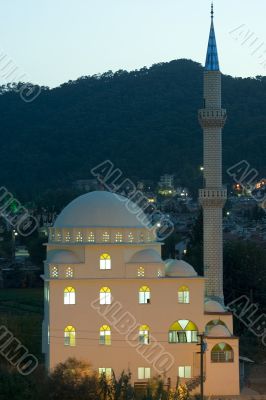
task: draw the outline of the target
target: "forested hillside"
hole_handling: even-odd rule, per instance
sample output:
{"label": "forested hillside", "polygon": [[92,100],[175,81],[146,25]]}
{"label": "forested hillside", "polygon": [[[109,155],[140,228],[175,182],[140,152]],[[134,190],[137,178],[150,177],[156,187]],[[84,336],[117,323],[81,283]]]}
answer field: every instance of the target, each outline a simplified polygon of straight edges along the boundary
{"label": "forested hillside", "polygon": [[[181,184],[188,186],[197,186],[200,180],[199,166],[202,162],[202,134],[197,119],[197,111],[202,105],[202,66],[189,60],[176,60],[169,63],[156,64],[149,69],[144,68],[134,72],[119,71],[115,73],[109,72],[102,75],[83,77],[76,81],[66,83],[55,89],[44,88],[38,98],[31,103],[24,103],[16,90],[3,88],[0,98],[0,183],[19,194],[26,194],[30,197],[48,188],[69,186],[73,180],[90,178],[90,168],[108,158],[129,177],[156,180],[163,173],[175,173]],[[224,165],[228,167],[243,159],[259,170],[261,177],[266,173],[266,78],[242,79],[223,76],[223,105],[228,111],[228,120],[224,133]]]}

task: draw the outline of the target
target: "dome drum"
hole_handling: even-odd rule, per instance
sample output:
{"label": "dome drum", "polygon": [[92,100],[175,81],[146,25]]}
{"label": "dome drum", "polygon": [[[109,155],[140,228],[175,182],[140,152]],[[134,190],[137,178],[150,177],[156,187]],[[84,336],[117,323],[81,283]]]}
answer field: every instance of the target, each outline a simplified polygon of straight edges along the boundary
{"label": "dome drum", "polygon": [[49,242],[51,243],[78,244],[102,244],[107,243],[117,244],[121,243],[126,244],[134,244],[151,243],[156,241],[156,237],[153,231],[145,228],[141,229],[137,228],[100,228],[96,227],[80,228],[69,228],[49,228]]}

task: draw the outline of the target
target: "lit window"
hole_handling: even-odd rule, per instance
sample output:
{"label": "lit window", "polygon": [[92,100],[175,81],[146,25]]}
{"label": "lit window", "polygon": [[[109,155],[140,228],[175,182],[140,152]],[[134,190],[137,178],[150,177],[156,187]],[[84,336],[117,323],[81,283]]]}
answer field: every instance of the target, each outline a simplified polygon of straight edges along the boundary
{"label": "lit window", "polygon": [[120,233],[116,233],[115,238],[115,242],[120,243],[118,242],[122,242],[123,238],[123,235]]}
{"label": "lit window", "polygon": [[70,232],[67,232],[65,237],[65,241],[68,242],[72,241],[71,240],[71,237]]}
{"label": "lit window", "polygon": [[134,240],[134,237],[131,231],[128,235],[128,240],[131,244]]}
{"label": "lit window", "polygon": [[55,237],[54,229],[52,229],[50,233],[51,233],[51,241],[54,241]]}
{"label": "lit window", "polygon": [[110,255],[105,253],[100,256],[100,269],[103,270],[110,270],[111,268],[111,259]]}
{"label": "lit window", "polygon": [[71,267],[67,267],[66,272],[65,274],[66,278],[73,278],[73,269]]}
{"label": "lit window", "polygon": [[103,242],[109,242],[110,240],[110,234],[108,232],[104,232],[102,238]]}
{"label": "lit window", "polygon": [[111,330],[109,326],[107,325],[103,325],[100,329],[100,338],[99,343],[102,345],[111,345]]}
{"label": "lit window", "polygon": [[90,232],[88,235],[88,242],[94,242],[95,240],[95,236],[93,232]]}
{"label": "lit window", "polygon": [[192,322],[188,320],[179,320],[172,324],[169,330],[169,343],[197,343],[198,341],[198,329],[196,325]]}
{"label": "lit window", "polygon": [[111,292],[110,288],[106,287],[102,287],[100,291],[100,304],[104,305],[105,304],[111,304]]}
{"label": "lit window", "polygon": [[150,302],[151,293],[149,287],[145,286],[142,286],[139,291],[139,304],[149,304]]}
{"label": "lit window", "polygon": [[157,275],[159,278],[162,277],[162,271],[160,270],[158,270]]}
{"label": "lit window", "polygon": [[72,287],[66,287],[64,290],[64,304],[71,305],[75,304],[75,289]]}
{"label": "lit window", "polygon": [[112,368],[99,368],[99,376],[105,375],[106,379],[111,379],[112,377]]}
{"label": "lit window", "polygon": [[58,278],[59,274],[58,269],[58,267],[54,265],[55,266],[51,266],[50,269],[50,276],[53,278]]}
{"label": "lit window", "polygon": [[140,242],[144,242],[144,234],[142,233],[140,233]]}
{"label": "lit window", "polygon": [[76,237],[76,241],[78,242],[82,242],[83,240],[83,236],[81,232],[78,232],[77,236]]}
{"label": "lit window", "polygon": [[62,241],[62,236],[61,232],[57,232],[56,238],[57,236],[57,241],[60,242]]}
{"label": "lit window", "polygon": [[145,276],[145,272],[144,267],[139,267],[137,272],[137,276],[140,277],[144,277]]}
{"label": "lit window", "polygon": [[180,366],[178,370],[178,376],[181,378],[191,378],[191,366]]}
{"label": "lit window", "polygon": [[75,328],[72,326],[67,326],[64,331],[64,345],[66,346],[70,346],[72,347],[76,345],[76,335]]}
{"label": "lit window", "polygon": [[139,343],[147,345],[148,343],[149,345],[149,327],[146,325],[142,325],[141,327],[140,325],[139,332]]}
{"label": "lit window", "polygon": [[151,234],[148,232],[147,235],[147,242],[151,242],[152,240]]}
{"label": "lit window", "polygon": [[140,367],[138,369],[138,379],[150,379],[151,375],[151,371],[150,368]]}
{"label": "lit window", "polygon": [[188,287],[184,286],[183,286],[179,288],[178,293],[178,302],[181,303],[188,304],[190,301],[190,295]]}
{"label": "lit window", "polygon": [[220,343],[216,345],[215,345],[212,350],[211,353],[211,361],[215,363],[220,363],[233,362],[234,360],[234,353],[232,347],[228,344],[224,343]]}

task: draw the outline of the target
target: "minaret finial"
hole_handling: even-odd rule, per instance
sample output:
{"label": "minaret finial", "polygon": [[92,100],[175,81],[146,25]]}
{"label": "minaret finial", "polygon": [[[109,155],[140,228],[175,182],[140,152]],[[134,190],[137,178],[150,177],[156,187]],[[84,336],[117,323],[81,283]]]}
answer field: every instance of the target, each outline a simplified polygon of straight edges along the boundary
{"label": "minaret finial", "polygon": [[211,17],[213,20],[214,16],[214,5],[212,0],[211,7]]}

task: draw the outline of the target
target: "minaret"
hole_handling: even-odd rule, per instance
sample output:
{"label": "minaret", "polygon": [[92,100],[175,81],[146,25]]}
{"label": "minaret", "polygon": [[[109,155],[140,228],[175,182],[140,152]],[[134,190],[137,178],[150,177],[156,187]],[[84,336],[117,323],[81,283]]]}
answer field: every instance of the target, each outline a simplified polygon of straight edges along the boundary
{"label": "minaret", "polygon": [[206,278],[206,296],[218,301],[223,304],[223,227],[222,229],[223,207],[227,198],[227,192],[222,183],[222,132],[226,119],[226,110],[221,108],[221,76],[213,21],[214,15],[212,3],[211,16],[211,24],[207,54],[204,75],[204,108],[199,111],[199,121],[203,130],[204,148],[204,189],[199,190],[199,201],[203,208],[204,254],[204,274]]}

